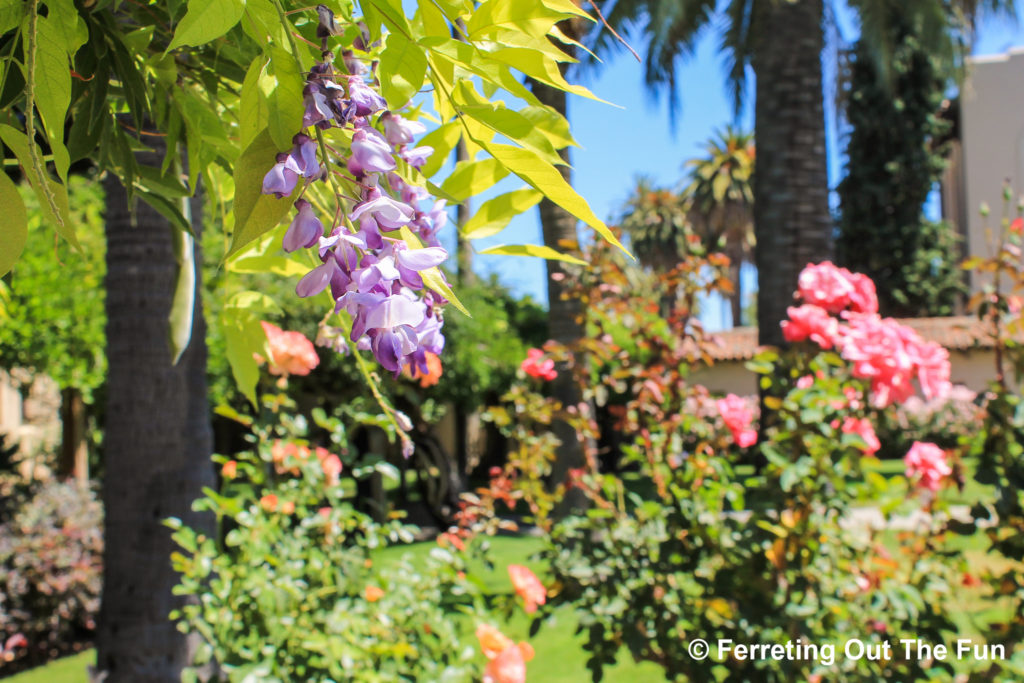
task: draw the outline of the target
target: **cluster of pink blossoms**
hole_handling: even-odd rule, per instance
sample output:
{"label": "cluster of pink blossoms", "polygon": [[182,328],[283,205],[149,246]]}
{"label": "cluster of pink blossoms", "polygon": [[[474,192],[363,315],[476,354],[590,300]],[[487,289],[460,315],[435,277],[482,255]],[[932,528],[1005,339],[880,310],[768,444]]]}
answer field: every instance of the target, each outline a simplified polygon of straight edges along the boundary
{"label": "cluster of pink blossoms", "polygon": [[858,378],[870,380],[872,401],[877,408],[904,402],[915,393],[914,379],[927,399],[946,396],[951,388],[948,352],[939,344],[923,340],[916,332],[893,319],[880,317],[874,283],[868,278],[826,262],[817,265],[808,265],[800,275],[798,297],[805,303],[788,309],[789,320],[782,322],[783,335],[787,341],[796,342],[810,339],[824,349],[837,348],[843,358],[851,362],[853,375]]}
{"label": "cluster of pink blossoms", "polygon": [[[339,207],[329,232],[308,201],[300,198],[294,203],[297,212],[283,239],[286,252],[315,247],[322,264],[303,277],[295,288],[300,297],[310,297],[330,288],[336,312],[347,311],[352,319],[351,341],[361,349],[369,349],[383,367],[397,375],[407,365],[424,374],[428,373],[428,353],[440,354],[444,346],[442,310],[447,300],[425,287],[422,272],[441,264],[448,256],[436,236],[447,220],[444,200],[434,200],[425,189],[406,183],[397,172],[400,161],[420,169],[433,151],[430,147],[412,147],[413,138],[426,130],[422,124],[386,110],[386,103],[377,90],[373,76],[350,50],[344,53],[345,72],[336,71],[326,40],[334,33],[333,16],[324,7],[319,34],[323,40],[323,61],[314,65],[308,75],[304,91],[305,112],[302,131],[294,137],[292,150],[281,154],[264,179],[262,192],[280,197],[290,196],[301,177],[306,184],[336,176],[359,196],[354,201],[338,196]],[[351,145],[347,156],[316,141],[308,133],[341,127],[351,133]],[[398,234],[403,227],[413,232],[427,247],[411,250]],[[319,158],[329,150],[333,157]]]}
{"label": "cluster of pink blossoms", "polygon": [[757,432],[751,427],[753,420],[753,412],[745,399],[734,394],[730,394],[724,398],[717,401],[717,408],[722,418],[737,444],[743,449],[757,442]]}
{"label": "cluster of pink blossoms", "polygon": [[521,362],[520,369],[524,371],[527,375],[547,381],[553,381],[557,376],[554,361],[546,357],[542,349],[532,348],[528,352],[527,357]]}
{"label": "cluster of pink blossoms", "polygon": [[943,479],[953,473],[946,460],[946,454],[939,446],[933,443],[915,441],[904,459],[907,478],[915,480],[918,485],[933,492],[938,490]]}

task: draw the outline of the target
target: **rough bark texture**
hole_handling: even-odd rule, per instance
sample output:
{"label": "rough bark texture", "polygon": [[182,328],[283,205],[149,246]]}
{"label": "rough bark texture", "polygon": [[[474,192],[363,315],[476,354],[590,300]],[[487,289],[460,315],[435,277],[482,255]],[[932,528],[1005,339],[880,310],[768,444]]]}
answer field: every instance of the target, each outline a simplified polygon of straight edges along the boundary
{"label": "rough bark texture", "polygon": [[[563,297],[567,277],[562,261],[546,260],[549,332],[551,339],[568,345],[580,338],[583,332],[579,318],[582,311],[579,300]],[[539,204],[539,208],[544,244],[563,252],[578,252],[577,219],[567,211],[544,197]],[[552,425],[554,432],[561,442],[552,471],[552,483],[560,483],[566,479],[569,469],[582,467],[585,461],[583,451],[575,431],[564,421],[555,421]],[[565,364],[557,368],[559,376],[553,381],[552,396],[566,406],[577,405],[582,397]],[[567,116],[567,97],[565,92],[531,80],[531,89],[540,102]],[[570,489],[567,499],[558,511],[564,513],[583,506],[585,499],[576,489]],[[571,184],[571,173],[569,147],[559,151],[566,164],[558,169],[567,182]],[[575,35],[571,22],[562,22],[562,30],[570,36]],[[570,51],[569,46],[562,45],[563,50]]]}
{"label": "rough bark texture", "polygon": [[[163,217],[141,201],[130,207],[120,180],[108,174],[104,182],[107,200],[107,354],[109,366],[105,436],[105,479],[103,493],[105,520],[104,586],[97,633],[97,679],[110,683],[177,683],[192,654],[192,641],[178,632],[167,615],[182,602],[171,593],[177,579],[168,560],[173,549],[169,530],[161,524],[168,517],[178,517],[194,527],[204,523],[190,508],[204,486],[215,484],[210,459],[212,438],[207,401],[205,327],[200,298],[200,253],[196,247],[196,297],[191,342],[176,366],[171,364],[168,321],[177,273],[171,227]],[[163,151],[139,156],[140,165],[158,165]],[[199,232],[199,204],[193,201],[193,224]]]}
{"label": "rough bark texture", "polygon": [[822,0],[767,1],[759,4],[757,35],[764,37],[755,47],[753,65],[756,77],[756,155],[754,179],[754,218],[758,274],[757,315],[760,344],[783,345],[780,324],[793,300],[799,273],[808,263],[830,258],[833,226],[829,212],[822,85],[823,11]]}

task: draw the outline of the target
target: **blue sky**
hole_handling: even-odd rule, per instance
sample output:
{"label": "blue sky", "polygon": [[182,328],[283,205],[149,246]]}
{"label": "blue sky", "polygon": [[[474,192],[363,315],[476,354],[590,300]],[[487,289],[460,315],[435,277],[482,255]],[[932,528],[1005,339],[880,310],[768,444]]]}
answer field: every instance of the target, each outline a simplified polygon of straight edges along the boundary
{"label": "blue sky", "polygon": [[[643,88],[642,67],[628,52],[620,52],[595,69],[575,75],[575,79],[588,87],[598,96],[622,108],[572,97],[569,114],[572,130],[581,147],[572,149],[573,185],[601,218],[614,219],[625,201],[636,176],[643,174],[663,185],[674,185],[683,177],[682,162],[699,154],[704,142],[727,123],[735,122],[749,130],[753,124],[752,108],[748,105],[736,118],[727,94],[723,63],[717,50],[718,33],[708,30],[699,43],[693,57],[679,70],[680,111],[673,134],[666,104],[652,100]],[[546,301],[544,265],[539,259],[499,256],[474,255],[474,270],[483,274],[494,272],[518,294],[528,294],[541,301]],[[974,48],[975,54],[999,53],[1024,42],[1024,23],[1003,19],[982,21]],[[536,209],[516,218],[502,234],[476,243],[480,249],[495,244],[543,243]],[[857,33],[855,16],[837,1],[836,17],[844,40],[855,41]],[[833,186],[842,172],[840,150],[830,124],[830,171]],[[495,191],[506,191],[523,185],[513,177],[502,182]],[[640,37],[635,35],[629,42],[642,54]],[[715,312],[709,311],[712,319],[707,322],[715,327]]]}

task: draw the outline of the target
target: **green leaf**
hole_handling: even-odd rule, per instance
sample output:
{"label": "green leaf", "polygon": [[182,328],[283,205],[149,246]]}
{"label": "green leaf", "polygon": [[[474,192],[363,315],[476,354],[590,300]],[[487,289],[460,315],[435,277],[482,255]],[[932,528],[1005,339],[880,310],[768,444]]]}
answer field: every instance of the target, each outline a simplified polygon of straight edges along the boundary
{"label": "green leaf", "polygon": [[435,129],[419,140],[418,144],[432,147],[434,152],[421,169],[422,174],[428,178],[437,173],[444,164],[452,151],[458,143],[462,130],[458,121],[452,121]]}
{"label": "green leaf", "polygon": [[381,79],[381,92],[391,109],[398,109],[406,105],[421,88],[427,73],[427,61],[425,49],[411,41],[397,31],[392,31],[387,36],[387,43],[380,57],[380,71],[388,76]]}
{"label": "green leaf", "polygon": [[39,199],[44,218],[55,226],[59,234],[77,249],[81,251],[70,216],[69,202],[66,187],[45,175],[41,176],[34,170],[31,160],[27,137],[24,133],[6,124],[0,124],[0,140],[12,150],[25,172],[29,182]]}
{"label": "green leaf", "polygon": [[298,63],[293,55],[280,48],[271,48],[270,65],[276,84],[268,94],[268,123],[271,136],[279,151],[291,148],[294,135],[300,131],[304,114],[303,91],[304,83]]}
{"label": "green leaf", "polygon": [[563,164],[551,140],[538,130],[534,123],[518,112],[507,108],[502,101],[491,103],[476,92],[471,82],[463,80],[457,85],[453,94],[453,99],[458,109],[464,116],[468,116],[519,145],[532,150],[545,160],[552,164]]}
{"label": "green leaf", "polygon": [[541,0],[487,0],[478,7],[469,20],[466,27],[470,38],[474,40],[491,35],[502,30],[512,30],[536,37],[543,37],[565,13],[548,8]]}
{"label": "green leaf", "polygon": [[34,83],[28,85],[33,88],[36,107],[42,120],[53,154],[58,175],[66,182],[70,158],[63,141],[65,122],[71,98],[71,80],[67,50],[61,27],[56,21],[48,18],[38,17],[36,21],[35,51],[36,59],[36,71]]}
{"label": "green leaf", "polygon": [[81,17],[72,0],[45,0],[49,13],[47,18],[60,37],[59,45],[65,49],[69,57],[73,58],[77,52],[88,40],[88,29]]}
{"label": "green leaf", "polygon": [[483,203],[473,216],[460,228],[460,232],[468,239],[478,239],[494,235],[502,231],[515,216],[523,213],[537,204],[544,195],[535,189],[524,188],[497,196]]}
{"label": "green leaf", "polygon": [[194,241],[192,235],[185,230],[177,230],[174,236],[174,247],[177,264],[176,284],[169,319],[169,338],[172,360],[172,365],[176,365],[191,340],[195,302],[196,276],[195,272]]}
{"label": "green leaf", "polygon": [[273,300],[260,292],[244,291],[236,294],[227,302],[220,318],[223,330],[227,357],[235,380],[240,390],[255,407],[257,404],[255,391],[259,378],[259,366],[253,354],[269,357],[268,340],[260,322],[259,315],[279,310]]}
{"label": "green leaf", "polygon": [[537,257],[552,260],[557,260],[587,266],[587,262],[575,257],[561,253],[547,246],[537,245],[500,245],[483,250],[479,252],[480,254],[525,256]]}
{"label": "green leaf", "polygon": [[248,146],[260,131],[267,127],[269,123],[269,107],[266,96],[260,86],[261,77],[265,74],[267,63],[266,57],[258,56],[251,64],[242,85],[239,109],[239,135],[242,148]]}
{"label": "green leaf", "polygon": [[244,3],[240,0],[189,0],[187,12],[175,29],[173,37],[167,49],[169,51],[185,45],[198,46],[208,43],[224,35],[238,23],[244,11]]}
{"label": "green leaf", "polygon": [[0,34],[4,34],[20,25],[26,9],[30,5],[22,0],[0,0]]}
{"label": "green leaf", "polygon": [[554,146],[559,149],[568,146],[578,146],[571,134],[568,120],[552,108],[544,105],[538,105],[525,107],[519,110],[520,114],[527,118],[541,133],[548,137]]}
{"label": "green leaf", "polygon": [[587,203],[569,184],[558,170],[529,150],[508,145],[491,143],[482,143],[486,150],[507,169],[541,192],[552,201],[597,231],[604,239],[632,257],[630,253],[599,218],[593,212]]}
{"label": "green leaf", "polygon": [[454,170],[441,186],[443,191],[460,202],[472,196],[480,193],[488,189],[507,175],[508,171],[499,160],[492,158],[476,161],[469,161],[459,162]]}
{"label": "green leaf", "polygon": [[27,213],[24,203],[13,182],[6,173],[0,173],[0,212],[4,217],[0,224],[0,275],[7,274],[19,257],[25,246],[27,238]]}
{"label": "green leaf", "polygon": [[263,178],[275,162],[277,147],[265,128],[253,141],[237,161],[234,174],[235,190],[234,208],[235,228],[228,256],[235,254],[245,245],[277,226],[290,210],[295,196],[301,191],[302,183],[297,183],[292,198],[278,199],[271,195],[265,195],[261,193]]}
{"label": "green leaf", "polygon": [[568,83],[562,74],[559,65],[556,61],[533,49],[513,47],[504,47],[488,53],[495,59],[509,65],[533,79],[555,88],[583,97],[604,103],[610,104],[595,95],[585,87]]}

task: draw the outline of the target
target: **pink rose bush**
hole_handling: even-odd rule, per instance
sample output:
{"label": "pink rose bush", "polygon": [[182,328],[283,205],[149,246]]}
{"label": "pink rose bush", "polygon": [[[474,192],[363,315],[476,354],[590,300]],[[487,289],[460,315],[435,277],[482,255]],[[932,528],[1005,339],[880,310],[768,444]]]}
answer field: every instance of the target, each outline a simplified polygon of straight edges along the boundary
{"label": "pink rose bush", "polygon": [[952,470],[947,462],[945,451],[935,444],[924,442],[915,442],[904,458],[906,469],[906,476],[910,479],[915,480],[920,487],[933,492],[938,490],[944,478],[952,474]]}
{"label": "pink rose bush", "polygon": [[790,342],[812,341],[824,349],[838,349],[842,357],[851,363],[853,377],[871,381],[871,401],[877,408],[904,402],[915,394],[915,380],[922,393],[929,399],[947,395],[951,389],[949,355],[940,344],[923,340],[916,332],[893,319],[879,317],[876,291],[873,282],[867,277],[825,262],[817,265],[809,264],[800,275],[797,297],[805,303],[788,309],[789,320],[782,322],[783,336]]}

